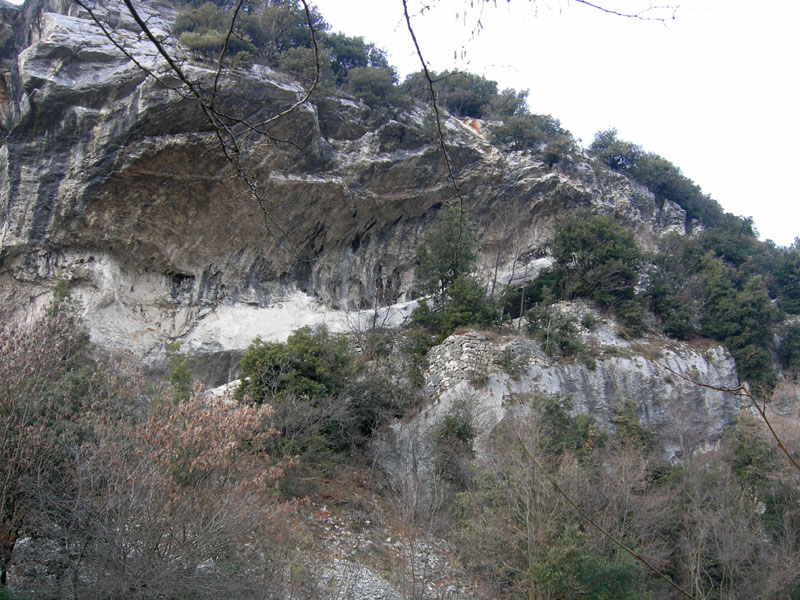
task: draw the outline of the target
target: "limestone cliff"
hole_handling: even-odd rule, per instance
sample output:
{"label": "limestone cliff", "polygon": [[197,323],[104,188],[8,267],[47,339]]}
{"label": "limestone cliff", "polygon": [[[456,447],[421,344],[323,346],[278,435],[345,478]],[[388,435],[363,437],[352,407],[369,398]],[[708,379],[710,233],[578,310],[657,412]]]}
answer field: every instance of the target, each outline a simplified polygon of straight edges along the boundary
{"label": "limestone cliff", "polygon": [[[416,245],[441,206],[455,199],[424,103],[395,110],[373,109],[346,97],[320,96],[278,121],[264,135],[242,134],[242,160],[266,202],[260,207],[222,155],[215,136],[196,101],[173,90],[175,76],[148,77],[142,68],[162,73],[163,61],[125,13],[96,6],[97,14],[140,64],[131,62],[78,5],[60,0],[28,0],[23,9],[3,5],[0,106],[4,139],[0,154],[0,286],[4,308],[21,314],[43,303],[57,281],[66,280],[81,303],[93,339],[106,347],[130,349],[154,359],[166,342],[179,341],[188,352],[205,353],[245,347],[254,336],[280,339],[296,326],[323,320],[340,327],[354,310],[400,303],[409,299]],[[659,231],[684,228],[684,212],[674,204],[656,205],[652,194],[621,176],[597,170],[580,151],[553,169],[526,153],[504,151],[461,121],[447,117],[447,147],[469,212],[479,233],[486,278],[530,276],[544,254],[554,219],[587,204],[626,220],[646,246]],[[237,118],[260,121],[288,107],[303,95],[298,82],[265,67],[226,71],[219,84],[220,109]],[[164,34],[175,11],[165,2],[146,3],[148,21],[155,33]],[[210,85],[213,69],[187,61],[183,70],[200,87]]]}
{"label": "limestone cliff", "polygon": [[412,485],[421,492],[421,503],[437,500],[431,495],[435,483],[436,433],[445,416],[465,411],[476,430],[475,448],[479,458],[498,422],[528,409],[534,395],[569,396],[573,414],[589,414],[603,430],[613,431],[615,416],[624,403],[630,402],[643,426],[658,433],[668,459],[675,461],[713,447],[734,422],[741,409],[748,406],[745,398],[729,393],[700,387],[668,371],[665,366],[682,375],[718,388],[735,388],[738,384],[735,363],[723,346],[715,344],[692,345],[653,335],[634,343],[621,337],[613,321],[598,315],[582,302],[559,304],[560,310],[578,319],[589,313],[598,318],[598,324],[590,330],[580,326],[580,338],[593,358],[588,360],[554,358],[544,353],[539,343],[514,334],[501,336],[477,332],[454,334],[429,352],[424,382],[432,401],[410,418],[395,422],[375,443],[378,458],[397,490]]}

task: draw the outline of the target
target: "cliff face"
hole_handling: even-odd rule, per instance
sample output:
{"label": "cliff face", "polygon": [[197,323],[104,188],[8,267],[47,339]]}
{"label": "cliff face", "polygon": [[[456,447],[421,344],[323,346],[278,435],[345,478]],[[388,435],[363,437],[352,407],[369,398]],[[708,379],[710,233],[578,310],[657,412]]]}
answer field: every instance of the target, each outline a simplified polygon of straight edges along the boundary
{"label": "cliff face", "polygon": [[[4,140],[0,153],[0,285],[3,305],[20,314],[44,302],[56,282],[66,280],[81,303],[94,340],[108,347],[129,349],[145,356],[158,357],[165,342],[180,341],[185,350],[204,353],[245,347],[255,335],[279,339],[298,326],[322,320],[341,328],[356,310],[407,301],[413,276],[415,247],[441,206],[455,199],[425,104],[393,111],[375,110],[346,98],[322,96],[274,123],[266,135],[240,133],[241,161],[265,202],[260,207],[220,151],[216,137],[195,100],[174,90],[178,82],[169,73],[157,82],[140,67],[162,73],[164,63],[126,14],[97,7],[97,14],[140,64],[131,62],[74,3],[56,0],[30,0],[22,10],[3,6],[2,64],[6,98],[1,98]],[[657,207],[651,194],[622,177],[596,171],[580,153],[552,169],[526,154],[504,152],[458,119],[446,120],[448,151],[481,243],[485,276],[518,277],[544,253],[554,219],[587,204],[621,217],[636,229],[643,244],[650,244],[655,233],[684,227],[684,214],[675,204]],[[302,96],[302,89],[287,76],[260,67],[226,72],[219,82],[219,108],[228,115],[258,123],[284,109]],[[148,23],[157,34],[166,32],[174,10],[160,3],[148,3]],[[187,61],[184,73],[202,89],[210,89],[214,71]]]}
{"label": "cliff face", "polygon": [[716,344],[698,346],[653,336],[634,343],[619,336],[614,322],[603,318],[581,303],[561,303],[560,310],[579,319],[589,312],[599,319],[592,331],[580,326],[579,336],[592,360],[554,359],[546,354],[539,343],[516,336],[500,337],[478,332],[454,334],[428,353],[425,386],[433,401],[407,420],[395,422],[375,443],[378,459],[397,489],[419,489],[422,502],[435,502],[437,430],[448,415],[466,415],[476,430],[475,449],[479,459],[498,423],[508,417],[528,412],[536,395],[567,396],[573,414],[589,414],[601,429],[613,432],[615,418],[628,402],[643,426],[658,433],[668,459],[675,461],[712,447],[735,421],[741,409],[748,407],[746,399],[730,393],[700,387],[674,374],[678,373],[717,388],[734,388],[739,384],[734,361],[725,348]]}

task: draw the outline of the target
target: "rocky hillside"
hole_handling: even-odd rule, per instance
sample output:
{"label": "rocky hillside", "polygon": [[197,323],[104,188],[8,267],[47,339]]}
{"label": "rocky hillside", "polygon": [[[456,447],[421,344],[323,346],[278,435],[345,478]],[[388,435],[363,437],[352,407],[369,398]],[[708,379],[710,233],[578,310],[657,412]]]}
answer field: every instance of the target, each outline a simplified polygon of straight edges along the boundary
{"label": "rocky hillside", "polygon": [[[261,207],[223,156],[213,130],[195,100],[176,91],[174,76],[156,81],[142,70],[161,71],[165,65],[125,11],[104,10],[99,3],[96,14],[138,60],[138,67],[117,48],[83,9],[65,0],[29,0],[22,9],[3,7],[2,112],[4,143],[0,152],[2,304],[20,314],[42,304],[58,281],[66,281],[81,303],[93,339],[102,345],[158,359],[166,343],[179,342],[185,351],[202,354],[244,348],[254,336],[282,340],[297,326],[323,321],[340,329],[357,309],[391,306],[411,299],[415,248],[441,206],[455,201],[427,103],[415,101],[398,109],[374,108],[340,94],[316,97],[270,127],[267,135],[241,134],[242,160],[264,201]],[[491,122],[477,129],[452,116],[445,119],[449,157],[479,238],[485,280],[531,277],[546,249],[555,219],[586,205],[615,216],[634,228],[645,247],[662,231],[683,231],[685,212],[672,202],[657,204],[652,193],[624,177],[593,166],[578,149],[554,167],[525,152],[509,152],[490,141]],[[301,98],[304,90],[295,80],[262,65],[247,69],[225,70],[219,82],[220,109],[241,120],[263,121]],[[168,30],[175,11],[159,3],[146,4],[151,29],[160,35]],[[211,65],[188,61],[182,66],[188,78],[207,90],[215,74]],[[178,47],[169,48],[178,56],[188,58]]]}
{"label": "rocky hillside", "polygon": [[[674,586],[625,555],[572,509],[572,502],[698,598],[797,598],[800,485],[738,384],[748,381],[796,457],[800,399],[800,248],[780,249],[758,241],[750,223],[724,211],[669,162],[605,131],[585,150],[551,116],[531,114],[523,93],[493,90],[468,110],[453,100],[460,85],[494,83],[464,75],[443,77],[440,114],[413,90],[416,74],[399,85],[373,45],[325,31],[309,41],[299,3],[253,3],[262,24],[294,17],[305,41],[280,45],[242,15],[251,32],[230,37],[243,49],[224,62],[202,48],[221,33],[209,25],[231,2],[138,1],[136,15],[121,2],[97,0],[27,0],[21,8],[0,0],[0,380],[1,459],[0,597],[19,592],[35,597],[264,597],[341,598],[674,598]],[[321,56],[318,87],[309,95],[308,56]],[[170,380],[156,391],[152,374],[165,366]],[[341,58],[355,48],[364,58],[359,68]],[[223,388],[192,387],[192,374]]]}

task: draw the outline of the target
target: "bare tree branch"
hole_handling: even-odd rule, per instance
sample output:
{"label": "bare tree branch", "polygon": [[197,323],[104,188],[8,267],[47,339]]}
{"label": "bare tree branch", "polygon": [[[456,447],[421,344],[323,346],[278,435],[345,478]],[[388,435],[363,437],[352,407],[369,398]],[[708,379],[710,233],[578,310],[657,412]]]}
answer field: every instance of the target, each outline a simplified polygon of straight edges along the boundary
{"label": "bare tree branch", "polygon": [[679,6],[675,5],[654,6],[652,4],[647,8],[637,12],[623,12],[608,8],[598,4],[584,0],[572,0],[578,3],[590,7],[611,15],[628,18],[651,21],[658,21],[665,22],[669,18],[660,16],[652,16],[648,13],[665,10],[673,12],[669,20],[674,20]]}
{"label": "bare tree branch", "polygon": [[463,213],[463,206],[464,200],[456,179],[446,148],[440,113],[437,103],[436,94],[433,86],[435,82],[429,70],[416,37],[414,30],[411,24],[410,16],[408,10],[407,0],[402,0],[405,20],[423,70],[428,86],[431,97],[432,105],[435,115],[439,140],[439,145],[443,155],[451,182],[459,199],[460,207]]}
{"label": "bare tree branch", "polygon": [[523,440],[519,432],[514,432],[525,454],[528,458],[551,485],[579,515],[612,542],[677,591],[684,597],[693,600],[697,600],[696,598],[684,590],[639,554],[630,548],[620,540],[609,532],[595,521],[583,510],[575,502],[558,484],[549,474],[531,452]]}
{"label": "bare tree branch", "polygon": [[760,405],[753,396],[747,387],[743,384],[733,388],[715,386],[700,382],[677,371],[655,358],[646,348],[637,342],[621,327],[617,324],[618,331],[651,361],[663,369],[676,376],[698,387],[731,394],[742,397],[748,398],[768,428],[777,445],[797,471],[800,472],[800,465],[797,460],[793,457],[780,438],[766,414],[766,404]]}
{"label": "bare tree branch", "polygon": [[217,69],[216,70],[211,94],[209,104],[213,107],[214,101],[217,93],[219,80],[223,66],[223,62],[227,51],[230,39],[233,33],[237,17],[242,7],[244,0],[238,0],[233,12],[228,30],[227,30],[223,46],[220,52]]}

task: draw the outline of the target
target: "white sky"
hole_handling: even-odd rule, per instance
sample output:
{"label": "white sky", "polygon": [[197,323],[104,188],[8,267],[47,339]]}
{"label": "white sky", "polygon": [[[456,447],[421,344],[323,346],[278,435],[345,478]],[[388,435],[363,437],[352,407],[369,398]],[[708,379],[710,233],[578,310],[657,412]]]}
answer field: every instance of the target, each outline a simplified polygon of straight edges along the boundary
{"label": "white sky", "polygon": [[[800,233],[800,195],[795,184],[800,134],[800,81],[798,77],[800,2],[779,0],[685,0],[670,22],[647,22],[608,15],[568,0],[499,0],[483,4],[480,0],[433,0],[434,8],[412,21],[425,58],[436,71],[457,68],[498,80],[500,88],[530,89],[529,103],[533,111],[552,114],[587,147],[598,130],[617,127],[620,137],[667,158],[731,213],[753,217],[761,237],[786,246]],[[333,29],[360,36],[387,50],[401,77],[420,68],[402,17],[402,0],[316,0],[316,4]],[[594,0],[609,8],[648,7],[650,0]],[[479,18],[484,27],[477,37],[470,35]],[[421,0],[410,0],[413,15]],[[667,4],[672,0],[656,0],[653,4]]]}
{"label": "white sky", "polygon": [[[615,127],[621,137],[669,159],[731,213],[753,217],[761,237],[788,246],[800,232],[800,194],[795,183],[800,133],[800,80],[798,76],[800,3],[794,0],[684,0],[670,22],[649,22],[608,15],[568,0],[493,0],[426,0],[434,8],[419,16],[420,0],[409,0],[415,30],[427,61],[436,71],[457,68],[498,80],[500,88],[530,89],[529,104],[534,112],[552,114],[587,147],[597,130]],[[333,29],[362,37],[385,49],[402,76],[420,69],[402,15],[402,0],[313,0]],[[650,6],[650,0],[594,0],[621,11]],[[484,27],[476,37],[471,34],[479,18]],[[655,5],[674,3],[670,0],[653,0]]]}

